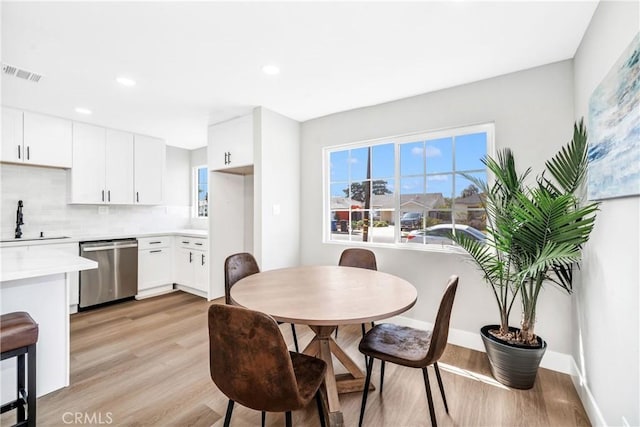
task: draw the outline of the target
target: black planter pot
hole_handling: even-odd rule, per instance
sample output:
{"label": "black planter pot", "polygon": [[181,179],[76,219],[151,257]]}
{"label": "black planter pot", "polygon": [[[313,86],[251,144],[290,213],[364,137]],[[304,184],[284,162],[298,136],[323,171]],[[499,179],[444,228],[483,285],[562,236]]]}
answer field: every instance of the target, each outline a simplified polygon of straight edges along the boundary
{"label": "black planter pot", "polygon": [[[523,389],[529,389],[533,387],[539,365],[547,347],[546,342],[539,337],[537,337],[540,347],[536,348],[510,344],[496,338],[487,332],[490,330],[499,329],[499,325],[488,325],[481,328],[481,335],[490,364],[493,376],[501,383],[512,388]],[[510,327],[511,332],[519,329]]]}

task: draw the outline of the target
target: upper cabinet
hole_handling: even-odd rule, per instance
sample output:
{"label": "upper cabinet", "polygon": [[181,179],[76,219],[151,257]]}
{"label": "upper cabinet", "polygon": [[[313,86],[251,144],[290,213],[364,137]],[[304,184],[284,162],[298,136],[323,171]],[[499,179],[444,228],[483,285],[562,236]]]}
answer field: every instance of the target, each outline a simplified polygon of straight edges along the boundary
{"label": "upper cabinet", "polygon": [[208,133],[208,164],[210,170],[244,173],[253,165],[254,157],[253,148],[254,142],[253,115],[250,114],[218,124],[209,126]]}
{"label": "upper cabinet", "polygon": [[154,205],[162,204],[163,200],[163,193],[165,161],[166,146],[163,140],[146,136],[139,135],[135,135],[134,152],[134,170],[135,204]]}
{"label": "upper cabinet", "polygon": [[0,161],[64,168],[72,168],[72,123],[68,120],[30,112],[24,112],[10,108],[2,107],[2,147]]}
{"label": "upper cabinet", "polygon": [[71,170],[70,177],[70,203],[101,204],[133,204],[133,134],[81,123],[73,123],[73,154],[74,166]]}

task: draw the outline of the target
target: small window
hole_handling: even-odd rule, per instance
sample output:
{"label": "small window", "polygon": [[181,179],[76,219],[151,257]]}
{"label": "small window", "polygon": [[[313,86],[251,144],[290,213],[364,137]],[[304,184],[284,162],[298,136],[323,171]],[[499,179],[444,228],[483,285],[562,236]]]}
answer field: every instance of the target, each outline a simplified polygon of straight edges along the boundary
{"label": "small window", "polygon": [[200,218],[208,217],[208,170],[207,166],[203,166],[194,168],[194,186],[195,192],[194,197],[195,203],[194,216]]}

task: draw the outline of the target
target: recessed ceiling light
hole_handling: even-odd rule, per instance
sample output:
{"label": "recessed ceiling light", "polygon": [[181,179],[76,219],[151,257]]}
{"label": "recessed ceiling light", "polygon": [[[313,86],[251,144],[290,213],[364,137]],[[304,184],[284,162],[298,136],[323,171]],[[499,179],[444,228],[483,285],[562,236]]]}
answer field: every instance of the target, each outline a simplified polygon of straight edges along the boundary
{"label": "recessed ceiling light", "polygon": [[125,77],[119,77],[115,80],[119,83],[124,86],[131,87],[136,85],[136,82],[132,79]]}
{"label": "recessed ceiling light", "polygon": [[78,107],[74,109],[77,113],[87,115],[91,115],[92,113],[92,111],[86,108]]}
{"label": "recessed ceiling light", "polygon": [[271,65],[266,65],[262,67],[263,74],[264,73],[268,75],[276,75],[280,73],[280,68],[275,65]]}

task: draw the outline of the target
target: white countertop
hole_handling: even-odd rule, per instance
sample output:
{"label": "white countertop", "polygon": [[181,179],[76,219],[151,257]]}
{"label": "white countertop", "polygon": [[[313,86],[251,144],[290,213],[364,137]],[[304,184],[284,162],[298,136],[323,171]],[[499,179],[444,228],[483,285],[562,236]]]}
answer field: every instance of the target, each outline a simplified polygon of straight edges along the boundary
{"label": "white countertop", "polygon": [[98,262],[77,256],[70,255],[60,251],[52,250],[43,250],[36,252],[16,252],[12,251],[2,254],[0,274],[0,282],[37,277],[62,273],[93,269],[98,267]]}
{"label": "white countertop", "polygon": [[178,230],[171,230],[131,232],[118,232],[95,234],[91,235],[73,236],[62,238],[45,238],[43,239],[37,238],[29,239],[27,235],[22,239],[7,240],[0,242],[0,248],[7,247],[25,246],[40,245],[55,244],[76,243],[86,241],[104,240],[128,238],[141,238],[145,237],[170,236],[208,237],[208,230],[196,229],[180,229]]}

